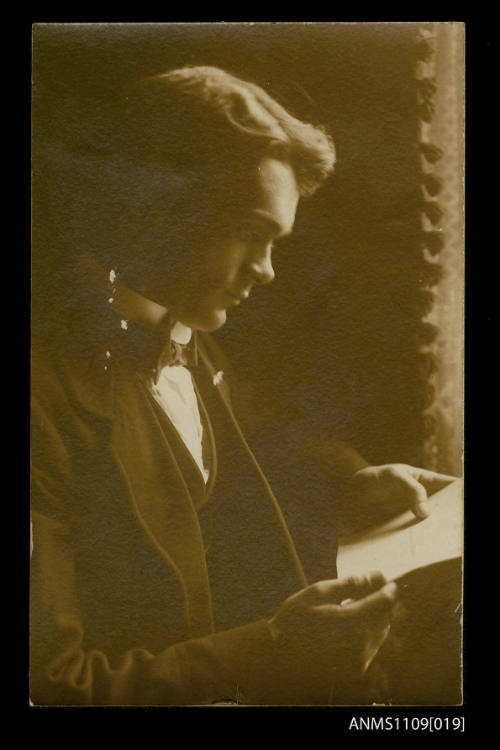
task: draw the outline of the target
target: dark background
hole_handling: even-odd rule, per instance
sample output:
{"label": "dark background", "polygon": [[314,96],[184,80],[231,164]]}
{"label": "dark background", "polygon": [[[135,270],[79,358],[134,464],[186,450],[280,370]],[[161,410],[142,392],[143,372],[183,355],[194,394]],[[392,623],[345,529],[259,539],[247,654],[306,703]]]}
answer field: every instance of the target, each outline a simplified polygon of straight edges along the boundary
{"label": "dark background", "polygon": [[[297,217],[296,231],[274,260],[277,276],[272,286],[258,291],[246,305],[232,311],[218,337],[259,404],[261,427],[253,442],[264,463],[281,463],[278,446],[287,444],[299,418],[316,434],[334,434],[353,443],[370,463],[401,462],[425,464],[424,441],[433,426],[423,412],[433,398],[428,380],[434,366],[431,358],[418,350],[433,337],[432,329],[420,320],[433,300],[429,288],[436,280],[423,256],[421,226],[423,204],[418,144],[420,115],[414,64],[423,53],[417,37],[419,24],[128,24],[44,25],[36,27],[33,57],[35,132],[49,132],[58,111],[71,111],[71,102],[86,97],[100,99],[128,78],[190,64],[212,64],[259,83],[300,118],[325,123],[331,131],[338,151],[335,174],[315,197],[303,201]],[[48,267],[49,247],[33,247],[34,296],[48,292],[37,288],[37,268]]]}

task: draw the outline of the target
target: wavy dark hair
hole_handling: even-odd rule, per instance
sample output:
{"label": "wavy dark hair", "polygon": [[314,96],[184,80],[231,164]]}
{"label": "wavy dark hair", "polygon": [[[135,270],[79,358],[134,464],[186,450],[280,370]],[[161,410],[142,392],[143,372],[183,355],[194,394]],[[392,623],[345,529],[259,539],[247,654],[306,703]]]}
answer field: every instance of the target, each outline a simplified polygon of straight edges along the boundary
{"label": "wavy dark hair", "polygon": [[[301,196],[311,196],[332,171],[336,157],[332,139],[323,127],[299,121],[258,86],[215,67],[203,66],[182,68],[128,82],[103,95],[83,94],[75,83],[75,91],[51,104],[49,117],[39,115],[39,102],[35,101],[33,192],[34,196],[34,271],[39,263],[46,287],[51,281],[45,277],[52,272],[65,276],[74,269],[75,257],[83,251],[93,254],[102,263],[120,267],[125,273],[140,270],[140,264],[154,262],[182,251],[209,222],[214,210],[230,211],[237,206],[237,182],[242,195],[245,190],[245,180],[252,179],[260,160],[269,155],[292,164]],[[219,194],[220,207],[213,208]]]}
{"label": "wavy dark hair", "polygon": [[177,169],[221,168],[221,160],[234,167],[233,156],[237,164],[262,155],[270,155],[290,162],[295,172],[300,192],[302,196],[312,195],[332,171],[335,161],[334,143],[323,126],[303,122],[292,115],[256,84],[242,80],[223,70],[208,65],[178,69],[139,80],[125,90],[126,106],[125,126],[121,131],[120,151]]}

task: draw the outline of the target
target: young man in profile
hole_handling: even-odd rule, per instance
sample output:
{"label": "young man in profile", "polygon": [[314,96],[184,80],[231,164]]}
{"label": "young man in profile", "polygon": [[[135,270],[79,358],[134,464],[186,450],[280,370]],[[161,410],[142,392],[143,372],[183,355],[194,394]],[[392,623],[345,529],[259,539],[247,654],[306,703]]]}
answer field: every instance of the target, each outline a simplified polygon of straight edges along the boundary
{"label": "young man in profile", "polygon": [[[108,109],[65,124],[56,147],[51,132],[39,137],[38,171],[47,163],[57,176],[49,179],[50,238],[68,265],[55,271],[61,280],[33,344],[33,532],[31,632],[31,699],[37,705],[190,705],[232,700],[256,704],[318,704],[360,699],[355,691],[388,633],[398,591],[377,572],[360,579],[308,582],[280,507],[240,427],[231,405],[230,365],[209,333],[222,327],[231,308],[246,303],[255,288],[273,281],[272,245],[292,232],[299,198],[313,194],[334,167],[334,149],[326,132],[292,117],[260,88],[215,68],[194,66],[143,79],[119,91]],[[350,480],[350,495],[358,510],[379,498],[426,515],[426,489],[436,490],[449,479],[401,464],[371,468],[355,451],[331,439],[328,456]]]}

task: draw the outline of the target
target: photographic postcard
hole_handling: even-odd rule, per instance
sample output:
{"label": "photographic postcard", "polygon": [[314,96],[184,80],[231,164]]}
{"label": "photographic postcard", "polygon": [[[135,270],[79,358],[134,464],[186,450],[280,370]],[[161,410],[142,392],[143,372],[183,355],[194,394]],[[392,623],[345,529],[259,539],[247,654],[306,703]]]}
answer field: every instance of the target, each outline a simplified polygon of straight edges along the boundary
{"label": "photographic postcard", "polygon": [[[432,519],[432,496],[449,497],[446,487],[463,474],[464,247],[464,23],[228,23],[42,23],[33,25],[32,338],[32,425],[31,701],[34,706],[462,706],[462,484],[453,484],[454,504]],[[361,531],[366,564],[357,557],[355,572],[337,578],[338,539]],[[418,536],[420,565],[397,565],[401,548],[389,519],[403,515],[415,532],[404,535],[405,550]],[[385,580],[373,570],[370,528],[384,529]]]}

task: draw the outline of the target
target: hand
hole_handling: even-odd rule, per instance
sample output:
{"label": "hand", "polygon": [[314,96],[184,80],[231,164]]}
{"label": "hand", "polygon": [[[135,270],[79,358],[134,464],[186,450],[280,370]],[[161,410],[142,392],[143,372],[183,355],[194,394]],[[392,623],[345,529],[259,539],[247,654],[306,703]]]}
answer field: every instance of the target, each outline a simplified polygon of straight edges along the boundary
{"label": "hand", "polygon": [[428,497],[452,482],[456,481],[456,477],[437,473],[403,464],[390,464],[378,466],[369,466],[356,471],[352,476],[345,488],[342,501],[343,507],[341,513],[345,532],[350,531],[356,526],[360,527],[409,509],[420,519],[426,518],[430,512]]}
{"label": "hand", "polygon": [[366,671],[388,634],[391,620],[395,613],[397,586],[394,582],[388,583],[382,573],[376,572],[360,578],[320,581],[298,592],[286,600],[269,623],[275,641],[287,651],[289,660],[306,665],[309,672],[311,668],[317,676],[332,680],[337,673],[344,682],[355,680]]}

